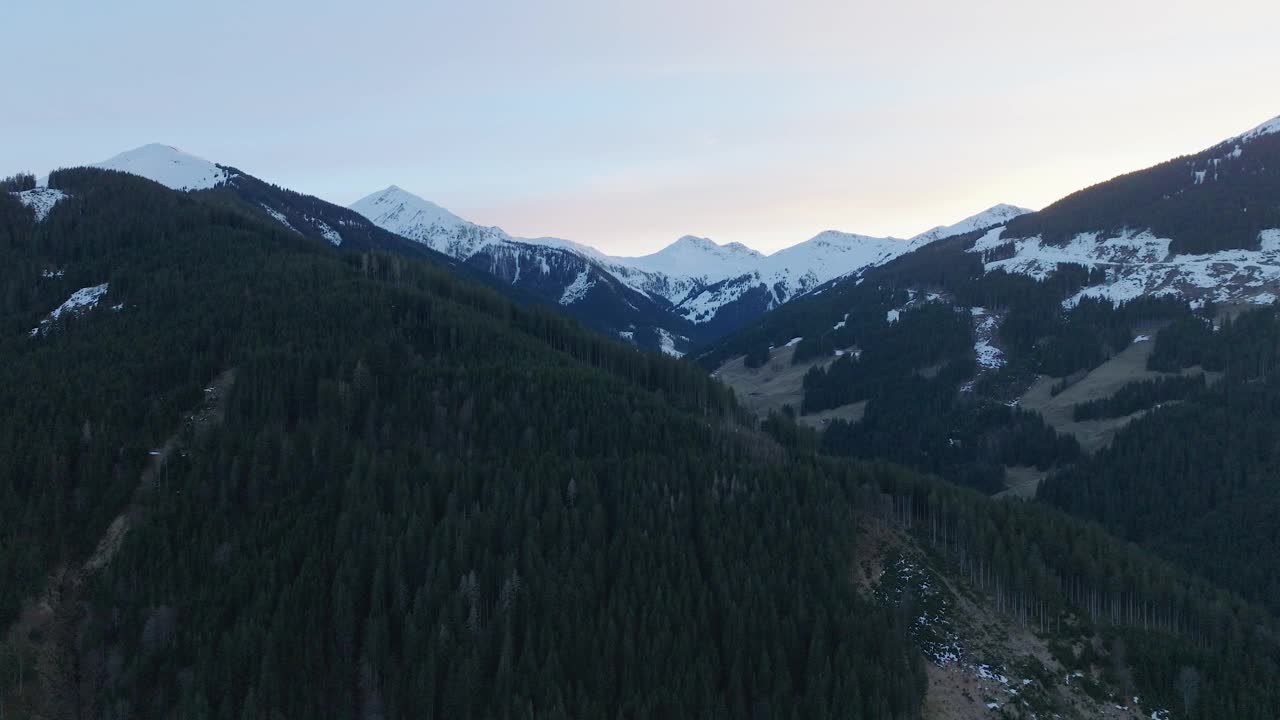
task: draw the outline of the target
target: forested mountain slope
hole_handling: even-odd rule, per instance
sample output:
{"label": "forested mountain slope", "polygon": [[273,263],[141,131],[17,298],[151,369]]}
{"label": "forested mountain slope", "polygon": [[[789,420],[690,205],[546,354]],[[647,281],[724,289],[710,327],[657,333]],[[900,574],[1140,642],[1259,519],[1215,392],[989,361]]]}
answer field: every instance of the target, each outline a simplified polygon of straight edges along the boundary
{"label": "forested mountain slope", "polygon": [[[1150,297],[1184,299],[1199,307],[1206,302],[1269,303],[1278,296],[1270,291],[1280,280],[1280,206],[1274,201],[1280,170],[1280,121],[1279,117],[1195,155],[1182,157],[1101,183],[1063,198],[1041,211],[1009,215],[983,233],[979,228],[926,244],[856,277],[838,278],[815,289],[800,302],[771,313],[697,353],[703,363],[714,367],[730,356],[799,336],[811,342],[831,332],[853,305],[862,305],[881,288],[929,289],[936,294],[973,286],[1009,287],[1021,282],[1004,276],[1018,276],[1072,291],[1057,294],[1062,308],[1042,309],[1058,315],[1085,299],[1101,299],[1119,303]],[[1008,304],[1008,292],[996,299]],[[876,288],[861,288],[873,280]]]}
{"label": "forested mountain slope", "polygon": [[149,144],[120,154],[90,167],[121,172],[146,178],[177,191],[198,192],[219,195],[229,202],[237,201],[273,220],[293,233],[321,242],[357,250],[377,249],[411,254],[416,257],[434,255],[438,261],[446,258],[378,227],[353,211],[322,200],[273,185],[236,168],[217,164],[167,145]]}
{"label": "forested mountain slope", "polygon": [[1213,385],[1198,384],[1129,386],[1126,405],[1093,411],[1122,413],[1133,408],[1155,408],[1120,432],[1111,446],[1088,462],[1048,478],[1040,490],[1040,498],[1077,514],[1096,519],[1120,536],[1141,544],[1280,612],[1280,529],[1276,520],[1280,505],[1280,479],[1275,472],[1280,431],[1280,325],[1273,307],[1226,319],[1218,327],[1194,317],[1161,330],[1149,362],[1153,369],[1174,370],[1196,365],[1224,375]]}
{"label": "forested mountain slope", "polygon": [[1190,313],[1185,304],[1172,300],[1134,303],[1118,308],[1106,301],[1086,300],[1066,310],[1060,304],[1088,280],[1089,272],[1078,265],[1043,281],[1001,272],[983,273],[980,258],[967,251],[980,232],[939,241],[866,272],[858,279],[838,282],[765,316],[762,321],[704,352],[697,361],[716,369],[732,358],[745,355],[745,362],[762,364],[784,344],[794,343],[793,363],[829,360],[809,370],[791,412],[808,415],[863,402],[866,409],[855,423],[836,418],[823,427],[821,446],[833,454],[892,459],[992,494],[1005,488],[1006,467],[1036,466],[1043,470],[1075,461],[1080,451],[1073,439],[1060,436],[1037,415],[1020,409],[1013,402],[1037,374],[1063,376],[1096,366],[1129,344],[1135,325]]}
{"label": "forested mountain slope", "polygon": [[1103,182],[1067,196],[1039,212],[1010,220],[1006,236],[1022,238],[1039,235],[1048,244],[1061,245],[1077,234],[1092,232],[1117,233],[1127,229],[1147,229],[1157,236],[1172,239],[1171,253],[1201,254],[1230,249],[1256,249],[1259,231],[1280,226],[1280,211],[1274,199],[1280,183],[1280,116],[1242,134],[1225,140],[1208,149]]}
{"label": "forested mountain slope", "polygon": [[[437,267],[391,255],[338,253],[259,219],[127,176],[82,170],[55,173],[49,182],[68,196],[41,222],[8,195],[1,199],[6,298],[2,340],[5,464],[0,500],[6,518],[0,602],[5,627],[39,594],[50,569],[83,561],[135,492],[141,507],[113,560],[88,580],[84,609],[64,647],[42,650],[43,636],[6,638],[3,678],[6,701],[56,717],[429,716],[730,716],[743,707],[863,707],[862,715],[911,717],[919,706],[919,664],[889,613],[847,590],[845,568],[855,522],[840,485],[827,475],[799,475],[748,435],[727,392],[693,368],[592,335],[552,313],[522,309]],[[222,424],[186,441],[153,488],[137,489],[148,456],[199,403],[206,385],[228,368],[236,369]],[[63,315],[35,337],[28,330],[72,291],[89,284],[108,286],[98,306]]]}
{"label": "forested mountain slope", "polygon": [[1073,297],[1102,297],[1122,302],[1141,296],[1174,296],[1193,301],[1269,303],[1280,295],[1280,206],[1275,199],[1280,191],[1280,117],[1228,139],[1208,149],[1103,182],[1070,195],[1038,212],[1014,218],[1004,227],[979,240],[974,250],[984,252],[985,268],[1044,278],[1062,263],[1075,263],[1101,272]]}
{"label": "forested mountain slope", "polygon": [[[988,499],[894,467],[820,458],[808,432],[777,416],[758,429],[727,390],[695,367],[598,336],[547,310],[521,307],[429,260],[332,248],[209,194],[182,194],[128,175],[85,169],[54,173],[49,184],[64,196],[42,217],[15,195],[1,192],[0,437],[0,533],[0,697],[7,716],[76,717],[921,717],[928,662],[977,668],[997,661],[968,646],[939,659],[917,627],[913,592],[861,592],[856,572],[868,517],[903,528],[938,570],[971,586],[972,597],[1061,645],[1054,661],[1089,678],[1098,703],[1140,692],[1143,710],[1182,707],[1177,679],[1186,667],[1212,689],[1186,704],[1182,717],[1275,717],[1275,623],[1266,613],[1057,511]],[[1048,710],[1014,699],[1002,712],[1028,717]]]}
{"label": "forested mountain slope", "polygon": [[[703,351],[697,359],[710,369],[775,363],[784,344],[795,362],[810,365],[788,414],[834,418],[808,440],[831,454],[888,458],[994,495],[1009,487],[1012,477],[1042,479],[1038,499],[1105,527],[1182,568],[1277,612],[1278,592],[1276,438],[1280,407],[1273,389],[1277,379],[1276,250],[1280,232],[1272,186],[1280,124],[1274,121],[1207,151],[1104,183],[999,228],[939,241],[859,276],[827,285]],[[856,420],[839,419],[837,408],[855,408]],[[1267,664],[1268,683],[1280,676],[1280,668]]]}
{"label": "forested mountain slope", "polygon": [[[430,257],[471,279],[482,281],[521,303],[541,303],[555,308],[598,331],[627,342],[677,356],[713,340],[833,278],[860,271],[939,238],[1001,222],[1029,211],[1001,204],[949,226],[939,226],[908,241],[829,231],[767,256],[735,243],[719,245],[709,239],[685,236],[656,253],[640,257],[611,257],[589,246],[555,238],[516,238],[499,228],[478,225],[393,185],[346,208],[271,184],[230,165],[214,163],[171,146],[152,143],[120,154],[90,167],[136,174],[178,191],[206,194],[246,206],[305,238],[355,251],[383,250],[415,257]],[[42,188],[28,194],[29,202],[49,203],[51,196]]]}
{"label": "forested mountain slope", "polygon": [[[1054,394],[1124,352],[1134,339],[1151,337],[1166,323],[1214,315],[1219,304],[1266,306],[1280,294],[1280,218],[1274,198],[1275,168],[1280,166],[1280,121],[1273,121],[1199,153],[1096,185],[1037,212],[1014,216],[1001,226],[938,240],[857,275],[832,281],[700,351],[696,359],[712,372],[739,357],[749,367],[773,363],[780,347],[793,346],[791,362],[811,364],[790,411],[807,416],[847,415],[856,423],[837,416],[823,429],[822,446],[833,453],[891,458],[994,494],[1007,486],[1011,470],[1032,467],[1040,474],[1073,464],[1080,453],[1073,438],[1059,438],[1039,414],[1018,405],[1038,377],[1053,378]],[[1134,407],[1112,426],[1145,408]],[[1078,419],[1105,425],[1097,415]],[[748,380],[739,389],[757,392]]]}

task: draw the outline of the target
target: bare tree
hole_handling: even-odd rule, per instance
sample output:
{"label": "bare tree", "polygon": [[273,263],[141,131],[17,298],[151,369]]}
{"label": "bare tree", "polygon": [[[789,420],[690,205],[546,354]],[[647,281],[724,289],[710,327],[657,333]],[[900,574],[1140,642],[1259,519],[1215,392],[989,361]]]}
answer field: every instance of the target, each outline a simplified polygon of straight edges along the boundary
{"label": "bare tree", "polygon": [[1178,685],[1182,698],[1184,712],[1190,714],[1192,708],[1197,701],[1201,683],[1200,675],[1194,667],[1184,666],[1179,670]]}
{"label": "bare tree", "polygon": [[1115,679],[1122,698],[1129,698],[1132,686],[1132,674],[1127,662],[1127,647],[1123,639],[1117,636],[1112,643],[1111,650],[1111,658]]}

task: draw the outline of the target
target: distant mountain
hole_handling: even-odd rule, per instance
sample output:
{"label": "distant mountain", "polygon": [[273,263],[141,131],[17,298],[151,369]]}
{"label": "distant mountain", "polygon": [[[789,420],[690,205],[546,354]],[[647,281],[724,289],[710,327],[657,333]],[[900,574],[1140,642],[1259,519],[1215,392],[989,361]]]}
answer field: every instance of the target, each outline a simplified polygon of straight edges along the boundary
{"label": "distant mountain", "polygon": [[[768,256],[738,243],[719,244],[707,238],[684,236],[654,254],[636,257],[612,257],[584,244],[557,238],[518,238],[498,228],[470,222],[440,206],[393,185],[345,208],[271,184],[239,169],[206,160],[169,145],[148,144],[91,166],[139,175],[175,190],[210,193],[250,206],[272,222],[298,235],[348,250],[379,250],[434,258],[517,299],[551,304],[595,329],[644,347],[679,356],[839,277],[858,273],[946,235],[1001,222],[1024,210],[1003,205],[908,240],[864,236],[831,230]],[[42,217],[57,199],[37,194],[22,198]]]}
{"label": "distant mountain", "polygon": [[[931,241],[923,235],[911,240],[870,237],[831,230],[768,256],[738,243],[720,245],[707,238],[684,236],[654,254],[636,257],[609,256],[589,246],[557,238],[515,238],[499,228],[472,223],[431,202],[393,185],[359,200],[350,207],[383,228],[498,276],[502,281],[521,286],[539,296],[570,307],[590,304],[598,327],[611,326],[616,334],[633,341],[645,336],[654,347],[669,347],[662,341],[669,337],[678,349],[712,340],[833,279],[880,264]],[[934,238],[992,225],[1027,211],[1002,204],[953,225],[930,230]],[[635,292],[620,299],[607,299],[586,289],[604,288],[616,295],[625,287]],[[626,322],[608,319],[616,313],[601,305],[614,305],[629,317]]]}
{"label": "distant mountain", "polygon": [[[1194,312],[1213,317],[1213,305],[1268,306],[1280,297],[1280,117],[1196,153],[1103,182],[1070,195],[1035,213],[1000,205],[961,223],[923,233],[908,244],[914,249],[827,282],[702,349],[696,358],[711,370],[743,357],[759,362],[785,346],[793,346],[796,362],[826,363],[856,352],[862,357],[849,377],[864,383],[877,371],[883,374],[882,384],[899,381],[900,365],[933,368],[938,361],[931,354],[943,337],[935,306],[946,307],[970,326],[949,328],[970,341],[953,343],[949,362],[974,364],[976,375],[952,378],[956,387],[1009,402],[1020,383],[1037,374],[1060,378],[1091,370],[1127,346],[1138,335]],[[836,397],[850,386],[839,374],[827,385],[811,382],[798,409],[837,408],[856,401],[857,394]],[[895,339],[909,313],[921,326],[918,340]]]}
{"label": "distant mountain", "polygon": [[[360,203],[361,212],[271,184],[237,168],[205,160],[168,145],[151,143],[90,166],[141,176],[175,190],[209,194],[259,212],[268,222],[308,239],[352,251],[376,250],[433,259],[463,276],[495,287],[514,299],[526,303],[541,302],[552,305],[601,332],[676,356],[691,348],[691,324],[669,311],[669,303],[633,289],[590,260],[586,248],[517,242],[497,228],[484,228],[467,222],[430,203],[393,187]],[[40,189],[15,195],[42,219],[60,197],[50,190]],[[378,224],[364,216],[378,217]]]}
{"label": "distant mountain", "polygon": [[439,206],[393,185],[354,203],[350,208],[384,229],[431,248],[545,302],[557,306],[596,329],[642,346],[680,356],[692,346],[692,325],[671,311],[671,303],[661,293],[646,292],[662,282],[641,271],[621,278],[608,264],[605,256],[585,246],[553,238],[528,240],[512,237],[499,228],[482,226],[465,220]]}
{"label": "distant mountain", "polygon": [[[699,353],[700,360],[714,368],[728,359],[801,337],[807,341],[800,350],[821,355],[843,347],[848,316],[870,301],[892,303],[875,311],[881,313],[906,306],[897,291],[910,289],[917,297],[943,296],[967,306],[1003,305],[1015,312],[1023,331],[1054,315],[1050,308],[1030,305],[1027,298],[1013,299],[1005,286],[1019,288],[1042,303],[1049,297],[1066,313],[1086,299],[1106,299],[1118,304],[1142,298],[1184,300],[1197,308],[1208,302],[1266,305],[1280,297],[1280,123],[1280,116],[1202,151],[1108,180],[1067,196],[1036,213],[1002,204],[953,225],[927,231],[907,242],[913,252],[892,254],[856,273],[840,276],[806,292],[806,301],[747,324]],[[880,289],[857,290],[859,282],[877,283]],[[1032,292],[1024,283],[1029,278],[1043,287]],[[833,334],[841,336],[832,342],[822,339]]]}
{"label": "distant mountain", "polygon": [[509,241],[511,238],[498,228],[480,226],[466,221],[435,204],[405,191],[393,185],[380,192],[372,194],[351,205],[351,209],[385,229],[407,238],[426,245],[437,251],[464,261],[481,249],[492,244]]}
{"label": "distant mountain", "polygon": [[749,272],[764,257],[760,253],[739,243],[719,245],[710,239],[686,235],[656,253],[637,257],[601,257],[601,262],[624,282],[644,293],[661,296],[674,305],[678,305],[701,289],[724,279]]}
{"label": "distant mountain", "polygon": [[437,260],[452,263],[445,257],[378,227],[356,212],[314,197],[291,191],[269,183],[231,166],[214,163],[169,145],[147,144],[88,167],[124,172],[143,177],[175,190],[212,193],[233,201],[247,204],[266,218],[292,232],[316,241],[353,250],[377,249],[420,256],[434,256]]}
{"label": "distant mountain", "polygon": [[614,262],[622,266],[650,272],[663,273],[674,276],[713,277],[747,271],[766,256],[737,242],[720,245],[709,239],[686,235],[659,251],[646,256],[623,258],[611,258]]}
{"label": "distant mountain", "polygon": [[1005,224],[1017,217],[1034,212],[1028,209],[1006,204],[998,204],[984,211],[952,225],[936,227],[912,238],[911,243],[914,248],[934,241],[971,232],[977,230]]}
{"label": "distant mountain", "polygon": [[722,280],[691,294],[677,306],[677,311],[692,322],[705,326],[712,335],[720,336],[787,302],[808,292],[829,280],[879,264],[909,250],[909,242],[892,238],[877,238],[829,230],[799,244],[760,258],[748,272]]}
{"label": "distant mountain", "polygon": [[[799,418],[825,430],[823,448],[834,454],[887,457],[992,493],[1005,489],[1011,468],[1033,457],[1039,469],[1076,464],[1072,448],[1056,445],[1055,433],[1074,431],[1058,414],[1022,414],[1035,405],[1032,383],[1040,383],[1045,397],[1053,397],[1138,343],[1155,339],[1166,351],[1193,358],[1179,365],[1167,360],[1135,363],[1138,371],[1179,371],[1202,363],[1195,344],[1213,344],[1217,329],[1252,306],[1273,306],[1280,296],[1280,124],[1280,117],[1202,151],[1106,181],[1072,194],[1035,213],[998,206],[973,219],[921,234],[904,253],[889,245],[882,262],[864,257],[865,269],[826,282],[702,348],[693,359],[732,382],[764,412],[790,406]],[[1245,384],[1259,379],[1262,361],[1241,363],[1240,378]],[[1226,362],[1211,356],[1202,365],[1217,372]],[[1080,442],[1099,443],[1099,435],[1082,433]],[[762,392],[762,380],[786,376]]]}
{"label": "distant mountain", "polygon": [[848,276],[855,276],[937,240],[1000,224],[1030,210],[1001,204],[948,226],[940,226],[907,240],[873,237],[828,230],[807,241],[760,259],[751,272],[711,285],[680,303],[677,309],[690,321],[707,324],[717,337],[741,327],[760,315],[808,293],[819,292],[824,285]]}
{"label": "distant mountain", "polygon": [[202,190],[214,188],[226,182],[232,173],[223,167],[170,146],[161,144],[149,144],[123,153],[90,167],[126,172],[153,180],[172,189],[181,190]]}

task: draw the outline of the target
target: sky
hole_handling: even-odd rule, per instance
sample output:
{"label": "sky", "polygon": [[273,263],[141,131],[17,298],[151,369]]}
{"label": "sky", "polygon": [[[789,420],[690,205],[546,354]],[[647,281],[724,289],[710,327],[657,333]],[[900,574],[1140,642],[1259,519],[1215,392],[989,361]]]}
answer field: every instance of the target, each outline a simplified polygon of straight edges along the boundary
{"label": "sky", "polygon": [[394,183],[472,220],[525,237],[558,236],[624,256],[652,252],[687,233],[773,252],[828,230],[906,237],[1002,202],[1037,208],[1084,186],[1205,147],[1280,115],[1280,54],[1275,43],[1280,4],[1272,1],[1083,0],[1067,3],[1013,1],[707,0],[505,0],[431,1],[221,0],[215,4],[146,0],[8,2],[0,18],[0,45],[9,59],[0,114],[0,174],[92,163],[146,143],[161,142],[281,185],[345,204]]}

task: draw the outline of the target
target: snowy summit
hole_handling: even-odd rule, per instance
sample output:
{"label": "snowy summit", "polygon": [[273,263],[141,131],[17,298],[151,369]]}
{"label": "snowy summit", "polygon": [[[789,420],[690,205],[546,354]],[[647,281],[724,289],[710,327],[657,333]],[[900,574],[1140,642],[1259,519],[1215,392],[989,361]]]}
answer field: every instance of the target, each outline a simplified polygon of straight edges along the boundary
{"label": "snowy summit", "polygon": [[[708,239],[687,234],[653,254],[634,257],[611,256],[589,246],[557,238],[528,239],[511,236],[498,227],[488,227],[469,222],[440,206],[393,185],[360,199],[350,207],[380,227],[463,261],[515,244],[535,252],[569,252],[592,264],[630,288],[649,297],[661,297],[685,319],[699,324],[714,319],[719,311],[763,287],[761,311],[779,305],[834,279],[878,265],[935,240],[999,224],[1030,211],[1010,205],[998,205],[950,226],[940,226],[909,240],[887,237],[874,237],[831,230],[823,231],[808,240],[767,255],[735,242],[720,244]],[[587,272],[565,287],[560,304],[569,304],[583,298],[592,281]]]}
{"label": "snowy summit", "polygon": [[352,204],[350,208],[384,229],[461,260],[465,260],[487,245],[512,239],[499,229],[482,227],[464,220],[438,205],[391,184],[385,189],[369,195]]}
{"label": "snowy summit", "polygon": [[1007,204],[999,204],[952,225],[935,227],[912,238],[911,243],[913,247],[918,247],[940,239],[1004,224],[1019,216],[1033,212],[1032,210]]}
{"label": "snowy summit", "polygon": [[173,189],[183,191],[210,189],[219,186],[229,179],[228,171],[217,165],[171,146],[160,144],[149,144],[120,154],[90,167],[121,171],[147,178]]}
{"label": "snowy summit", "polygon": [[678,275],[722,278],[747,272],[762,258],[762,254],[739,243],[720,245],[707,238],[686,235],[656,252],[645,256],[612,258],[615,263],[647,271]]}

